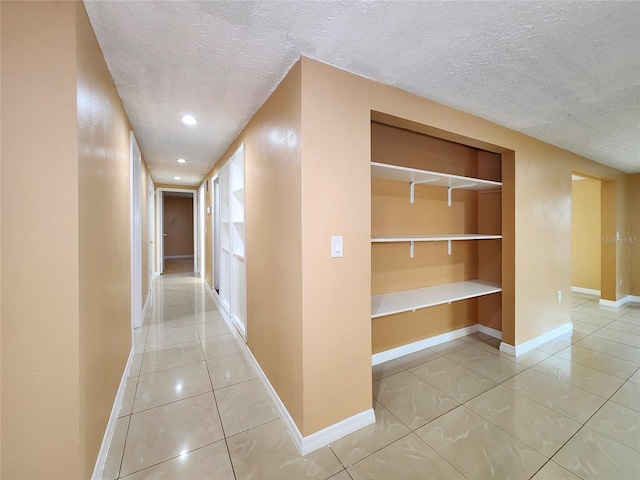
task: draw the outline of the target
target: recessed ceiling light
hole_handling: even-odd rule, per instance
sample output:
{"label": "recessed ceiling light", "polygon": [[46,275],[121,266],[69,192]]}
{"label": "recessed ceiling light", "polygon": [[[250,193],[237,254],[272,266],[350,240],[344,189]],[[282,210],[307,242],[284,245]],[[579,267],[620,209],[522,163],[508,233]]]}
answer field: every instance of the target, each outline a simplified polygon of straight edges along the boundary
{"label": "recessed ceiling light", "polygon": [[177,161],[179,163],[186,163],[186,160],[183,158],[178,158]]}
{"label": "recessed ceiling light", "polygon": [[174,178],[175,180],[179,180],[182,178],[179,176],[175,176]]}
{"label": "recessed ceiling light", "polygon": [[187,124],[188,125],[195,125],[198,121],[196,118],[191,115],[184,115],[180,117],[183,123]]}

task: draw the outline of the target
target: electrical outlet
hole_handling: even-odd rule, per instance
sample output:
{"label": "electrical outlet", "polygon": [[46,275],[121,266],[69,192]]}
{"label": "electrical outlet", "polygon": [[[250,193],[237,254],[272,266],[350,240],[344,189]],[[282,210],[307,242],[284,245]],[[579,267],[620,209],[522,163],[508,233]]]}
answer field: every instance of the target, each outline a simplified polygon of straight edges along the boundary
{"label": "electrical outlet", "polygon": [[619,281],[619,286],[622,287],[623,285],[623,280],[621,277]]}
{"label": "electrical outlet", "polygon": [[557,299],[558,303],[561,303],[562,301],[562,291],[560,290],[558,290],[557,295]]}

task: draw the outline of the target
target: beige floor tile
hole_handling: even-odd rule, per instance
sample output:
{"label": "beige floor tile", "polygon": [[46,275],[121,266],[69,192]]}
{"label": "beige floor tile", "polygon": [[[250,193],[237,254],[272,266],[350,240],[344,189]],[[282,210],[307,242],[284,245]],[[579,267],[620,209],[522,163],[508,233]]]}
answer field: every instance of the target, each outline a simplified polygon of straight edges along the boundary
{"label": "beige floor tile", "polygon": [[624,379],[610,375],[556,356],[554,356],[535,365],[533,369],[551,377],[603,397],[608,398],[624,383]]}
{"label": "beige floor tile", "polygon": [[[593,333],[593,336],[601,338],[626,345],[638,348],[640,345],[640,336],[626,331],[622,331],[610,328],[607,326]],[[620,324],[624,324],[624,322],[620,322]],[[633,326],[635,325],[627,324]]]}
{"label": "beige floor tile", "polygon": [[130,415],[132,413],[138,380],[138,377],[129,377],[126,382],[121,407],[118,416],[119,417]]}
{"label": "beige floor tile", "polygon": [[573,345],[558,353],[557,356],[581,365],[583,365],[605,373],[626,379],[640,366],[640,364],[625,360],[578,345]]}
{"label": "beige floor tile", "polygon": [[348,474],[346,470],[343,470],[338,473],[330,477],[328,480],[352,480],[352,477]]}
{"label": "beige floor tile", "polygon": [[553,355],[564,349],[568,347],[571,343],[568,339],[564,340],[555,339],[547,342],[537,347],[537,350]]}
{"label": "beige floor tile", "polygon": [[636,450],[640,451],[640,412],[612,402],[607,402],[585,425],[623,444]]}
{"label": "beige floor tile", "polygon": [[154,331],[150,331],[147,338],[146,349],[155,349],[172,345],[193,341],[199,339],[197,330],[195,324],[187,326],[163,329]]}
{"label": "beige floor tile", "polygon": [[160,296],[155,298],[154,307],[161,312],[164,308],[177,305],[186,305],[190,304],[189,297],[186,292],[180,295],[172,295],[168,297]]}
{"label": "beige floor tile", "polygon": [[222,439],[223,433],[213,393],[208,393],[152,409],[132,415],[122,464],[121,475],[127,475],[204,446]]}
{"label": "beige floor tile", "polygon": [[583,313],[594,316],[598,316],[607,319],[614,320],[626,314],[630,310],[623,308],[591,307],[586,305],[583,305],[572,308],[572,312]]}
{"label": "beige floor tile", "polygon": [[201,342],[206,360],[231,354],[240,352],[240,347],[232,334],[228,334],[204,339]]}
{"label": "beige floor tile", "polygon": [[145,346],[148,335],[148,331],[141,331],[133,334],[133,340],[134,352],[137,353],[144,351]]}
{"label": "beige floor tile", "polygon": [[392,443],[398,439],[410,433],[410,429],[403,424],[381,405],[377,402],[374,402],[374,407],[376,422],[349,435],[331,443],[330,447],[335,454],[344,466],[350,466],[361,460],[372,453]]}
{"label": "beige floor tile", "polygon": [[586,422],[597,409],[604,404],[605,399],[573,386],[550,377],[534,370],[530,369],[506,381],[504,386],[580,423]]}
{"label": "beige floor tile", "polygon": [[379,402],[397,418],[410,428],[415,429],[459,405],[456,401],[409,372],[405,371],[384,379],[373,384],[374,397]]}
{"label": "beige floor tile", "polygon": [[303,457],[298,452],[281,420],[277,419],[265,424],[227,438],[230,456],[235,470],[236,478],[246,480],[281,479],[325,479],[341,471],[343,467],[328,447],[324,447]]}
{"label": "beige floor tile", "polygon": [[385,480],[392,479],[432,479],[436,480],[449,479],[465,480],[463,476],[418,437],[412,433],[387,446],[349,468],[348,472],[354,480],[375,479]]}
{"label": "beige floor tile", "polygon": [[197,324],[197,328],[199,335],[201,339],[211,337],[223,335],[232,333],[224,320],[215,320],[210,322],[200,323]]}
{"label": "beige floor tile", "polygon": [[530,367],[550,357],[550,354],[536,349],[531,350],[515,357],[504,352],[500,352],[500,356],[504,357],[508,359],[511,358],[516,363],[525,367]]}
{"label": "beige floor tile", "polygon": [[193,314],[187,314],[182,316],[174,318],[169,319],[159,318],[155,318],[151,320],[149,327],[149,331],[153,331],[181,327],[195,325],[195,322]]}
{"label": "beige floor tile", "polygon": [[182,343],[153,350],[149,350],[144,353],[141,371],[142,375],[185,365],[204,361],[204,354],[200,342],[196,340],[191,342]]}
{"label": "beige floor tile", "polygon": [[608,324],[612,322],[614,319],[599,316],[595,315],[588,309],[586,314],[584,311],[578,311],[574,308],[571,313],[572,320],[578,320],[585,323],[595,325],[593,326],[603,327]]}
{"label": "beige floor tile", "polygon": [[611,355],[637,364],[640,363],[640,348],[626,345],[602,338],[595,337],[594,333],[575,344],[580,346]]}
{"label": "beige floor tile", "polygon": [[216,310],[216,303],[213,298],[201,297],[192,297],[191,301],[191,305],[193,312],[201,312],[209,310]]}
{"label": "beige floor tile", "polygon": [[637,479],[640,468],[640,455],[634,450],[587,427],[583,427],[553,458],[553,461],[585,480],[633,480]]}
{"label": "beige floor tile", "polygon": [[533,476],[531,480],[580,480],[580,478],[552,461],[549,461]]}
{"label": "beige floor tile", "polygon": [[464,349],[469,347],[469,342],[462,339],[457,339],[447,342],[429,348],[433,351],[441,355],[446,355],[454,352],[458,350]]}
{"label": "beige floor tile", "polygon": [[267,392],[258,378],[243,383],[216,390],[215,393],[225,434],[228,437],[247,430],[278,418],[277,412]]}
{"label": "beige floor tile", "polygon": [[213,310],[199,311],[193,313],[196,324],[217,321],[224,321],[222,314],[217,310]]}
{"label": "beige floor tile", "polygon": [[120,468],[124,451],[128,430],[130,418],[128,416],[117,419],[112,439],[109,448],[104,468],[102,473],[101,480],[116,480],[119,476]]}
{"label": "beige floor tile", "polygon": [[410,371],[460,403],[463,403],[495,386],[496,383],[485,377],[444,357],[439,358],[413,368]]}
{"label": "beige floor tile", "polygon": [[[606,328],[628,333],[638,336],[640,336],[640,324],[629,323],[619,320],[609,323]],[[625,317],[620,317],[623,318]]]}
{"label": "beige floor tile", "polygon": [[221,440],[188,453],[181,454],[177,457],[123,478],[127,480],[225,480],[236,480],[234,475],[225,440]]}
{"label": "beige floor tile", "polygon": [[533,448],[547,457],[551,457],[580,428],[580,424],[509,389],[498,386],[466,403],[466,407],[485,418],[516,438]]}
{"label": "beige floor tile", "polygon": [[640,412],[640,384],[633,382],[627,382],[611,397],[611,401],[635,410]]}
{"label": "beige floor tile", "polygon": [[468,478],[480,479],[497,478],[529,479],[548,459],[522,442],[508,434],[480,416],[461,406],[419,429],[415,432],[449,462],[454,467]]}
{"label": "beige floor tile", "polygon": [[629,379],[629,381],[636,383],[640,383],[640,370],[639,368]]}
{"label": "beige floor tile", "polygon": [[455,362],[498,383],[500,383],[515,375],[526,368],[524,365],[515,363],[512,359],[495,354],[476,347],[471,346],[467,348],[449,354],[445,356]]}
{"label": "beige floor tile", "polygon": [[243,353],[236,353],[208,360],[207,362],[210,378],[214,389],[222,388],[233,385],[256,378],[256,375],[253,369],[246,360]]}
{"label": "beige floor tile", "polygon": [[137,412],[208,392],[212,390],[209,374],[205,362],[199,362],[139,376],[133,411]]}
{"label": "beige floor tile", "polygon": [[185,304],[168,306],[161,308],[154,308],[152,315],[152,318],[163,318],[167,319],[174,318],[194,313],[193,312],[190,302]]}
{"label": "beige floor tile", "polygon": [[392,360],[376,365],[372,367],[372,381],[375,382],[387,377],[391,376],[404,371],[404,368],[394,361]]}
{"label": "beige floor tile", "polygon": [[583,333],[588,335],[601,328],[602,326],[589,323],[573,318],[572,317],[573,331]]}
{"label": "beige floor tile", "polygon": [[133,357],[129,373],[129,377],[134,377],[139,375],[140,373],[142,362],[143,357],[143,353],[142,352],[140,353],[136,353]]}
{"label": "beige floor tile", "polygon": [[440,355],[430,349],[426,349],[398,358],[394,361],[406,369],[409,369],[440,357]]}

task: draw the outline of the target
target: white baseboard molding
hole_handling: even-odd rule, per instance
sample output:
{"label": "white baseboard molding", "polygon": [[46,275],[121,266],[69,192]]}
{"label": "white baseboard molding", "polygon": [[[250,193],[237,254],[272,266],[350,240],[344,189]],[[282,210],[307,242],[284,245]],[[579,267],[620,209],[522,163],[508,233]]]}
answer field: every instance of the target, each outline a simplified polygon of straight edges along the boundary
{"label": "white baseboard molding", "polygon": [[372,364],[373,366],[431,347],[475,333],[479,331],[479,326],[477,324],[418,341],[378,353],[372,355]]}
{"label": "white baseboard molding", "polygon": [[155,295],[155,288],[150,288],[147,295],[143,309],[142,314],[143,326],[145,319],[151,316],[151,311],[153,307]]}
{"label": "white baseboard molding", "polygon": [[620,307],[626,304],[631,302],[635,302],[640,303],[640,296],[630,295],[621,298],[615,301],[600,299],[599,304],[601,306],[613,307],[615,308]]}
{"label": "white baseboard molding", "polygon": [[117,392],[105,432],[92,475],[91,480],[100,480],[106,463],[108,451],[112,441],[119,413],[122,405],[126,383],[129,375],[134,355],[134,350],[132,347],[130,352]]}
{"label": "white baseboard molding", "polygon": [[164,259],[173,259],[194,258],[194,255],[173,255],[169,256],[164,256]]}
{"label": "white baseboard molding", "polygon": [[478,324],[478,326],[479,332],[483,333],[497,339],[501,340],[502,338],[502,332],[500,331],[484,325]]}
{"label": "white baseboard molding", "polygon": [[216,302],[223,317],[233,334],[248,362],[252,365],[273,401],[280,416],[291,437],[294,444],[301,455],[306,455],[366,426],[375,423],[375,414],[372,408],[359,413],[305,437],[302,434],[256,359],[239,332],[230,316],[220,303],[219,297],[214,290],[208,287],[213,293]]}
{"label": "white baseboard molding", "polygon": [[571,334],[573,330],[573,326],[571,322],[569,322],[541,335],[519,345],[515,346],[501,342],[499,350],[511,355],[517,356],[525,353],[551,340]]}
{"label": "white baseboard molding", "polygon": [[601,291],[593,289],[574,286],[572,286],[571,289],[572,292],[585,294],[597,296],[599,297],[601,295]]}

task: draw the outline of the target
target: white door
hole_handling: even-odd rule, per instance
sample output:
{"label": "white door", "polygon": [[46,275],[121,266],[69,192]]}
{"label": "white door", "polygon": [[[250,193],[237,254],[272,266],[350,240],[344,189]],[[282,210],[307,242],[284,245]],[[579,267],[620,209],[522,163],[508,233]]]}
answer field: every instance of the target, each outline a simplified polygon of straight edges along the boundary
{"label": "white door", "polygon": [[217,175],[212,178],[213,193],[212,191],[212,217],[213,247],[212,257],[213,263],[212,267],[213,273],[213,287],[215,291],[219,293],[220,285],[220,222],[220,189],[219,178]]}
{"label": "white door", "polygon": [[150,175],[149,174],[147,179],[148,189],[148,259],[149,291],[153,290],[153,281],[155,269],[155,251],[154,247],[155,227],[155,187]]}
{"label": "white door", "polygon": [[205,189],[202,185],[199,190],[198,228],[199,232],[199,243],[198,248],[199,256],[198,271],[201,278],[205,278],[205,238],[206,234],[205,213]]}

